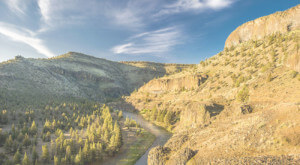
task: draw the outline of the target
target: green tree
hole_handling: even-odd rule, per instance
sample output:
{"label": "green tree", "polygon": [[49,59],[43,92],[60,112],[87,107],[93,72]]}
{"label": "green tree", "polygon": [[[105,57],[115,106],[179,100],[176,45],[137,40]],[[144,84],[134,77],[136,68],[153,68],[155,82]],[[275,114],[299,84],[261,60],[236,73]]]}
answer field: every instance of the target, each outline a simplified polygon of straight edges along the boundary
{"label": "green tree", "polygon": [[119,111],[118,116],[119,121],[121,118],[123,118],[123,112],[121,111]]}
{"label": "green tree", "polygon": [[238,101],[243,102],[247,102],[249,98],[249,91],[247,87],[248,86],[244,86],[242,90],[238,92],[237,97]]}
{"label": "green tree", "polygon": [[37,127],[35,123],[35,121],[33,121],[31,126],[30,129],[30,133],[31,135],[35,135],[37,132]]}
{"label": "green tree", "polygon": [[83,165],[83,161],[82,160],[81,155],[79,152],[77,155],[76,153],[75,160],[74,161],[76,165]]}
{"label": "green tree", "polygon": [[151,119],[151,121],[156,121],[158,113],[157,109],[155,108],[156,109],[152,110]]}
{"label": "green tree", "polygon": [[30,165],[30,162],[27,156],[27,153],[25,152],[22,163],[22,165]]}
{"label": "green tree", "polygon": [[66,161],[70,163],[71,163],[71,147],[68,145],[66,148],[66,155],[65,153]]}
{"label": "green tree", "polygon": [[272,77],[271,73],[269,73],[267,79],[266,80],[267,82],[271,82],[272,81]]}
{"label": "green tree", "polygon": [[60,159],[56,156],[54,156],[54,165],[60,165],[61,163],[60,164]]}
{"label": "green tree", "polygon": [[42,148],[42,154],[41,159],[45,162],[49,162],[50,158],[48,147],[47,145],[43,145]]}
{"label": "green tree", "polygon": [[29,138],[28,134],[25,134],[24,140],[23,141],[23,145],[26,147],[30,145],[31,143],[30,139]]}
{"label": "green tree", "polygon": [[172,123],[172,112],[171,111],[167,111],[167,112],[164,118],[164,123],[168,125],[171,125]]}
{"label": "green tree", "polygon": [[21,153],[20,155],[19,150],[17,150],[17,151],[14,155],[13,160],[15,164],[20,164],[21,162]]}
{"label": "green tree", "polygon": [[7,152],[11,152],[12,150],[12,149],[14,142],[13,143],[12,135],[10,135],[6,141],[4,145],[5,149]]}
{"label": "green tree", "polygon": [[115,142],[116,140],[116,146],[119,147],[121,146],[121,130],[118,123],[116,122],[118,121],[115,121],[114,128],[115,140],[116,138]]}
{"label": "green tree", "polygon": [[38,156],[39,158],[38,154],[36,150],[36,146],[33,146],[32,153],[32,162],[36,162],[34,161],[38,160]]}

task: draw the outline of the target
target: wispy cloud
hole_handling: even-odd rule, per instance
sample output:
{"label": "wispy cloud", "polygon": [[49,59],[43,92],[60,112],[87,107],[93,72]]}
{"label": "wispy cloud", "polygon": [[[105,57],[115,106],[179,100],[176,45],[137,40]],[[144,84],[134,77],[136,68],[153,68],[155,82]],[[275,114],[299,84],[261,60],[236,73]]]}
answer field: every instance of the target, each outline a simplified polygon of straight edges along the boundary
{"label": "wispy cloud", "polygon": [[16,14],[20,16],[25,14],[26,4],[26,2],[29,0],[6,0],[4,1],[10,10]]}
{"label": "wispy cloud", "polygon": [[203,0],[205,1],[197,0],[179,0],[175,2],[175,3],[167,5],[158,12],[155,16],[167,15],[179,13],[192,11],[193,12],[201,12],[206,10],[209,9],[217,10],[225,8],[230,6],[235,0]]}
{"label": "wispy cloud", "polygon": [[14,41],[20,42],[28,45],[35,49],[38,53],[42,54],[48,57],[52,57],[56,54],[53,53],[44,45],[42,40],[38,38],[37,38],[35,33],[27,29],[21,28],[19,28],[13,25],[1,22],[0,23],[0,34],[1,34],[8,37],[9,38]]}
{"label": "wispy cloud", "polygon": [[180,44],[182,39],[182,35],[180,29],[177,27],[167,27],[169,28],[164,28],[159,30],[147,32],[142,33],[129,38],[127,43],[120,45],[118,45],[112,48],[113,53],[118,54],[147,54],[164,53],[170,51],[173,46]]}

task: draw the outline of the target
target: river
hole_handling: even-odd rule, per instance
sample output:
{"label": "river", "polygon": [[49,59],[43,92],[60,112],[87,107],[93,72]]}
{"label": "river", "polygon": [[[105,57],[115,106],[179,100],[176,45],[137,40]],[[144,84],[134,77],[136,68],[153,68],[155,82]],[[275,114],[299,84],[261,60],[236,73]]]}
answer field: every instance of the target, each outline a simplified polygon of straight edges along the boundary
{"label": "river", "polygon": [[144,119],[141,115],[134,113],[123,111],[123,115],[126,117],[134,119],[138,123],[146,130],[150,132],[156,136],[156,138],[152,145],[145,153],[135,164],[136,165],[145,165],[147,164],[148,154],[151,148],[152,148],[159,145],[164,145],[168,140],[171,136],[171,134],[167,131],[155,125]]}
{"label": "river", "polygon": [[[149,132],[150,132],[156,136],[156,138],[152,145],[148,149],[140,158],[135,164],[136,165],[147,165],[148,154],[151,149],[152,148],[159,145],[164,145],[168,140],[171,136],[171,133],[170,133],[162,128],[159,127],[153,124],[146,120],[140,115],[139,114],[126,111],[123,111],[123,116],[126,117],[130,118],[136,121],[142,127]],[[126,153],[126,148],[130,147],[131,146],[123,145],[118,153],[113,157],[101,163],[103,165],[109,165],[124,164],[120,162],[120,161],[126,158],[127,154]],[[96,162],[94,163],[90,164],[92,165],[97,165],[98,163]]]}

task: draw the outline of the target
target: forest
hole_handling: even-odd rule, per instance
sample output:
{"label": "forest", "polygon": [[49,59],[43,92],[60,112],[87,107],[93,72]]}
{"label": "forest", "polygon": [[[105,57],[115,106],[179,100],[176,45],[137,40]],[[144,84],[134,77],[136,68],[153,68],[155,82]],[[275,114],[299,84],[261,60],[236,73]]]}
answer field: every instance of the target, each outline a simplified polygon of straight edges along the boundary
{"label": "forest", "polygon": [[[108,106],[92,102],[74,102],[57,104],[57,103],[48,104],[42,108],[35,109],[31,108],[26,108],[23,110],[2,110],[0,116],[1,129],[0,130],[0,164],[10,165],[15,164],[29,165],[30,164],[49,164],[62,165],[73,164],[78,165],[87,164],[90,162],[100,162],[105,159],[114,155],[120,148],[122,144],[122,136],[119,121],[123,116],[121,111],[112,111]],[[136,123],[126,118],[128,126],[136,125]]]}

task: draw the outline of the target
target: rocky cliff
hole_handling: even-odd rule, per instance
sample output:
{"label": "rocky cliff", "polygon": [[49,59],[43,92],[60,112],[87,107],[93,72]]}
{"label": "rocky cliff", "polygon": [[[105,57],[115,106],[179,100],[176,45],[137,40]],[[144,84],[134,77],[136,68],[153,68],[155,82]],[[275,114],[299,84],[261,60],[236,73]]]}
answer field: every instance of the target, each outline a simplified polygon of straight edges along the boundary
{"label": "rocky cliff", "polygon": [[[241,162],[245,164],[260,164],[273,161],[278,164],[300,164],[300,143],[299,100],[300,96],[299,53],[299,9],[299,5],[286,11],[273,14],[247,23],[236,29],[227,39],[225,49],[216,55],[202,62],[195,67],[184,71],[152,80],[145,84],[137,91],[126,97],[126,101],[130,103],[151,121],[158,123],[174,133],[166,144],[155,148],[150,151],[147,164],[188,164],[192,165],[197,164],[237,164]],[[174,120],[161,120],[161,116],[167,113],[176,115],[168,115]]]}
{"label": "rocky cliff", "polygon": [[205,82],[205,81],[208,77],[207,75],[203,75],[195,74],[193,75],[186,75],[174,78],[163,78],[151,80],[150,82],[143,86],[139,89],[141,91],[153,93],[159,93],[169,91],[184,90],[188,90],[198,88],[201,84]]}
{"label": "rocky cliff", "polygon": [[295,30],[300,29],[300,5],[299,5],[285,11],[279,12],[250,21],[240,26],[230,34],[225,43],[225,47],[229,47],[234,46],[240,43],[251,40],[258,40],[263,38],[266,36],[276,33],[287,33],[287,32]]}

